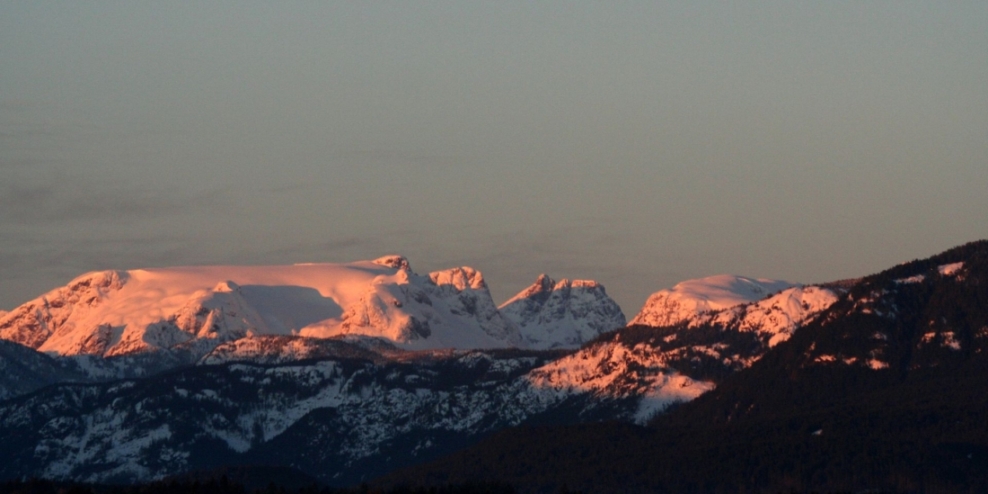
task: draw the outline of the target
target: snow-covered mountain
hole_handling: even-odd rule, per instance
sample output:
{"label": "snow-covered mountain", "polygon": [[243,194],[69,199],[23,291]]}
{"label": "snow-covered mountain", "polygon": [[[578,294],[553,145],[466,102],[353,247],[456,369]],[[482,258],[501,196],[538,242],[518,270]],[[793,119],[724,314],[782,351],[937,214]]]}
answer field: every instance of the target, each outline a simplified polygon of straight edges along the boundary
{"label": "snow-covered mountain", "polygon": [[[642,423],[676,402],[689,401],[714,388],[721,379],[750,366],[774,346],[790,337],[794,331],[824,311],[838,300],[838,294],[830,289],[813,286],[793,286],[759,300],[730,305],[743,297],[756,298],[755,289],[742,282],[740,295],[728,293],[723,288],[738,284],[724,283],[729,277],[715,277],[700,281],[714,280],[713,284],[685,283],[694,288],[693,293],[716,294],[700,300],[687,300],[690,307],[703,307],[703,311],[688,311],[680,303],[674,316],[654,319],[663,321],[676,320],[671,324],[654,326],[632,323],[627,327],[532,372],[532,381],[561,393],[588,393],[613,398],[634,398],[638,403],[633,419]],[[687,298],[680,292],[679,301]]]}
{"label": "snow-covered mountain", "polygon": [[205,266],[87,273],[61,287],[21,306],[0,318],[0,337],[50,354],[115,356],[161,350],[180,350],[202,357],[220,344],[249,336],[292,335],[323,338],[346,335],[383,338],[406,349],[515,347],[523,343],[516,327],[499,314],[480,272],[467,267],[439,271],[423,276],[413,273],[404,257],[390,256],[376,260],[346,264],[310,264],[286,266]]}
{"label": "snow-covered mountain", "polygon": [[756,334],[767,347],[772,347],[790,337],[795,330],[829,307],[838,300],[839,290],[818,286],[793,286],[758,301],[734,306],[721,310],[702,313],[686,320],[690,328],[703,324],[709,324]]}
{"label": "snow-covered mountain", "polygon": [[821,286],[806,286],[778,280],[756,279],[731,275],[719,275],[700,279],[684,281],[667,290],[662,290],[651,295],[629,326],[644,326],[659,327],[683,325],[690,327],[713,325],[757,334],[766,346],[770,347],[789,338],[794,330],[834,303],[842,289],[839,285]]}
{"label": "snow-covered mountain", "polygon": [[652,296],[642,311],[627,327],[531,372],[530,379],[540,387],[556,394],[582,395],[586,393],[612,399],[631,398],[638,404],[632,419],[642,423],[676,402],[689,401],[714,388],[721,379],[750,366],[774,346],[790,337],[794,331],[827,309],[838,300],[838,289],[795,285],[787,282],[723,275],[682,282],[671,290],[663,290]]}
{"label": "snow-covered mountain", "polygon": [[[296,335],[250,335],[219,344],[195,366],[146,378],[100,383],[50,386],[37,393],[0,403],[0,435],[9,439],[7,448],[0,448],[0,477],[29,475],[100,482],[147,480],[215,464],[271,462],[273,457],[332,483],[347,484],[444,454],[502,428],[530,423],[575,423],[606,419],[643,423],[673,403],[689,401],[714,388],[723,377],[748,367],[768,350],[770,336],[760,334],[751,321],[763,321],[800,300],[795,291],[750,304],[702,313],[703,318],[661,328],[638,326],[620,328],[576,352],[507,349],[480,351],[407,351],[385,340],[342,336],[320,340]],[[449,284],[439,277],[433,282],[461,293],[471,286],[479,291],[481,283],[464,272],[450,272]],[[515,300],[536,300],[550,288],[580,285],[543,279],[536,290]],[[554,290],[528,314],[541,314],[544,307],[574,307],[559,301],[548,304],[558,290]]]}
{"label": "snow-covered mountain", "polygon": [[718,275],[704,278],[684,281],[679,283],[672,288],[659,291],[651,295],[629,325],[662,326],[670,326],[692,318],[699,314],[723,309],[760,300],[771,294],[798,285],[784,281],[765,279],[756,279],[732,275]]}
{"label": "snow-covered mountain", "polygon": [[500,306],[501,314],[515,324],[529,348],[543,349],[558,348],[576,348],[605,332],[624,326],[627,320],[620,308],[606,293],[604,286],[594,281],[563,279],[557,282],[543,273],[532,285],[523,290]]}

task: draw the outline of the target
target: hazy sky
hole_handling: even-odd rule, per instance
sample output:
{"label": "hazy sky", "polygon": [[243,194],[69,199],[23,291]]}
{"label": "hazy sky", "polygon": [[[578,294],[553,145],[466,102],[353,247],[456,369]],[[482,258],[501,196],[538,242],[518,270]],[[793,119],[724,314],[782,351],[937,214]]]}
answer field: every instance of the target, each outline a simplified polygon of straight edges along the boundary
{"label": "hazy sky", "polygon": [[650,293],[689,278],[724,273],[812,282],[859,276],[988,235],[988,1],[648,2],[54,2],[0,1],[0,308],[8,310],[89,270],[177,265],[342,262],[403,253],[417,272],[467,264],[483,271],[498,303],[533,281],[538,274],[600,280],[631,318]]}

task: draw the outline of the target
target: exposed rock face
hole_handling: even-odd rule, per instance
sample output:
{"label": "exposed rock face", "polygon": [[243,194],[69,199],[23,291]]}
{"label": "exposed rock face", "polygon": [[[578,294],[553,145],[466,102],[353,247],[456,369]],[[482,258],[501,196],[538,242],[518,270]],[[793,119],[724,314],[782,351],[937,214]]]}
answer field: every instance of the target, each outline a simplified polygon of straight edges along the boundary
{"label": "exposed rock face", "polygon": [[374,260],[373,263],[376,264],[402,270],[411,271],[410,263],[404,256],[398,255],[387,255]]}

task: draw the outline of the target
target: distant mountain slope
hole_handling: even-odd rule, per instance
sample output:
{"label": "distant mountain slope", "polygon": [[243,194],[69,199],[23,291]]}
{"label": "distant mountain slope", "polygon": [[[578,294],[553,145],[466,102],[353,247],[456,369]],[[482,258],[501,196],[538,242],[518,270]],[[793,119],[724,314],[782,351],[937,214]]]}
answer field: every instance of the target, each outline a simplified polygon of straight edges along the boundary
{"label": "distant mountain slope", "polygon": [[765,298],[769,295],[798,285],[783,281],[764,279],[755,279],[732,275],[719,275],[680,282],[671,289],[662,290],[651,295],[637,315],[631,320],[630,325],[654,326],[671,326],[690,319],[707,312],[718,311],[742,304],[758,301]]}
{"label": "distant mountain slope", "polygon": [[709,325],[745,332],[755,333],[765,346],[770,347],[788,339],[795,330],[829,307],[838,300],[838,295],[843,292],[838,287],[826,288],[819,286],[794,286],[754,301],[730,306],[717,310],[708,310],[694,314],[680,313],[677,318],[679,326],[694,327]]}
{"label": "distant mountain slope", "polygon": [[189,367],[144,378],[101,383],[56,385],[0,403],[0,479],[33,477],[94,482],[135,482],[224,465],[290,465],[333,485],[347,485],[472,444],[485,435],[508,426],[535,423],[573,423],[630,416],[635,403],[597,395],[563,396],[548,392],[530,379],[529,372],[559,357],[561,353],[517,350],[407,352],[404,359],[367,358],[351,345],[336,341],[329,353],[353,352],[354,357],[340,356],[271,365],[235,363]]}
{"label": "distant mountain slope", "polygon": [[639,401],[634,420],[641,423],[673,404],[690,400],[713,388],[726,377],[750,366],[775,345],[788,339],[796,329],[816,317],[837,300],[838,291],[812,286],[794,286],[757,301],[689,314],[681,313],[677,324],[657,327],[633,325],[602,335],[572,355],[560,359],[532,372],[533,378],[559,393],[582,393],[589,392],[615,397],[633,397]]}
{"label": "distant mountain slope", "polygon": [[[799,491],[984,492],[988,487],[988,380],[988,242],[981,240],[924,260],[907,263],[858,281],[835,302],[743,370],[725,374],[715,389],[654,419],[650,430],[614,424],[590,424],[572,427],[508,429],[465,451],[427,465],[393,474],[380,484],[430,484],[498,479],[518,486],[522,492],[550,492],[562,487],[589,492],[730,492]],[[612,338],[632,348],[672,328],[646,328],[616,333]],[[705,328],[700,326],[678,333],[677,337]]]}
{"label": "distant mountain slope", "polygon": [[299,361],[329,359],[333,358],[362,359],[378,363],[399,359],[404,352],[385,340],[371,341],[366,339],[346,338],[330,338],[324,339],[293,336],[268,335],[242,338],[220,344],[198,362],[203,365],[218,365],[234,362],[249,362],[259,364],[282,364]]}
{"label": "distant mountain slope", "polygon": [[862,279],[817,319],[796,332],[788,342],[766,356],[749,371],[727,380],[721,388],[692,405],[696,414],[704,409],[710,421],[735,421],[777,411],[781,408],[809,408],[823,406],[852,393],[868,393],[885,386],[943,372],[947,376],[988,365],[988,242],[982,241],[956,248],[928,259],[906,263]]}
{"label": "distant mountain slope", "polygon": [[160,350],[183,350],[201,357],[220,344],[251,335],[290,335],[329,337],[348,334],[384,338],[407,349],[514,347],[522,343],[517,329],[500,315],[479,272],[467,267],[435,272],[423,277],[410,271],[407,261],[399,256],[390,256],[371,262],[277,266],[207,266],[90,273],[17,308],[0,319],[0,338],[59,355],[95,355],[107,357]]}
{"label": "distant mountain slope", "polygon": [[59,382],[72,381],[82,381],[88,378],[73,363],[60,361],[22,345],[7,341],[0,340],[0,401],[19,395],[28,393],[49,385]]}
{"label": "distant mountain slope", "polygon": [[501,314],[516,325],[528,347],[538,349],[563,348],[576,348],[606,332],[624,326],[626,322],[622,309],[607,295],[604,285],[588,280],[554,280],[543,273],[534,284],[523,290],[500,306]]}

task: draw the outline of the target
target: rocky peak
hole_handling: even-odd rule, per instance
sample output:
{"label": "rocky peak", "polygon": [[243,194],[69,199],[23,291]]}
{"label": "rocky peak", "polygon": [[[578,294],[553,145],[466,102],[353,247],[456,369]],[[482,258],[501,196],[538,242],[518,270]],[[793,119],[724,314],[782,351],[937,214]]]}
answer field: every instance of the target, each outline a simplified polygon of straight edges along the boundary
{"label": "rocky peak", "polygon": [[555,285],[556,281],[554,280],[545,273],[539,275],[534,284],[529,288],[532,289],[536,288],[544,290],[549,290]]}
{"label": "rocky peak", "polygon": [[219,283],[214,287],[213,292],[218,293],[228,293],[236,291],[239,291],[239,285],[232,281],[227,280]]}
{"label": "rocky peak", "polygon": [[393,268],[405,271],[411,271],[410,263],[404,256],[398,255],[386,255],[371,261],[375,264]]}
{"label": "rocky peak", "polygon": [[430,273],[429,277],[434,284],[438,286],[449,286],[454,287],[457,291],[461,291],[469,289],[476,290],[487,290],[487,286],[481,272],[470,267],[464,266]]}
{"label": "rocky peak", "polygon": [[570,283],[573,288],[598,289],[602,291],[606,291],[603,285],[593,280],[572,280]]}
{"label": "rocky peak", "polygon": [[501,313],[518,327],[529,346],[533,348],[575,348],[604,332],[624,326],[625,318],[619,306],[607,296],[602,285],[594,281],[561,279],[557,281],[543,274],[531,285],[500,306]]}

